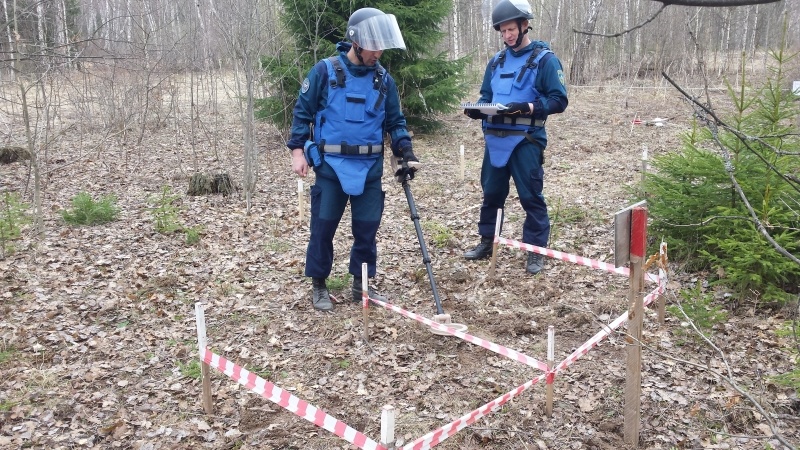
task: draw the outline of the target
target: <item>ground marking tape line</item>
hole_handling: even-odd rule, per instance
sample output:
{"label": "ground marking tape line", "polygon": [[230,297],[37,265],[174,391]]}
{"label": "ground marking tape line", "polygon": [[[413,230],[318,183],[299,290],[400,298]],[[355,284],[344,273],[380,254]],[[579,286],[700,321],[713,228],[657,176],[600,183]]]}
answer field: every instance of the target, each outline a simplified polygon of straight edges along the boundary
{"label": "ground marking tape line", "polygon": [[464,428],[499,408],[511,399],[518,396],[535,384],[545,379],[547,374],[543,374],[538,377],[521,385],[509,392],[444,426],[425,435],[411,443],[404,446],[402,450],[428,450],[442,442]]}
{"label": "ground marking tape line", "polygon": [[397,312],[407,317],[418,321],[438,330],[443,331],[474,344],[532,367],[537,368],[545,372],[549,370],[546,363],[530,357],[524,354],[508,348],[463,332],[457,331],[453,328],[426,318],[420,315],[405,310],[397,306],[378,300],[369,298],[372,302],[387,309]]}
{"label": "ground marking tape line", "polygon": [[[495,242],[501,244],[514,248],[544,255],[553,258],[563,260],[597,269],[603,270],[625,276],[630,276],[630,269],[627,267],[616,267],[612,264],[579,256],[529,244],[505,238],[499,236],[495,236]],[[646,278],[656,283],[660,282],[658,276],[647,273]]]}
{"label": "ground marking tape line", "polygon": [[359,448],[367,450],[387,450],[386,448],[346,424],[303,400],[280,388],[272,383],[212,352],[206,348],[203,354],[203,361],[245,387],[300,417],[314,424],[331,432]]}
{"label": "ground marking tape line", "polygon": [[[604,328],[593,336],[555,367],[555,373],[560,372],[570,365],[575,362],[581,357],[607,337],[615,330],[627,322],[628,318],[629,312],[625,311],[609,325],[605,325]],[[643,303],[645,307],[654,301],[659,295],[665,291],[665,284],[661,284],[643,299]]]}

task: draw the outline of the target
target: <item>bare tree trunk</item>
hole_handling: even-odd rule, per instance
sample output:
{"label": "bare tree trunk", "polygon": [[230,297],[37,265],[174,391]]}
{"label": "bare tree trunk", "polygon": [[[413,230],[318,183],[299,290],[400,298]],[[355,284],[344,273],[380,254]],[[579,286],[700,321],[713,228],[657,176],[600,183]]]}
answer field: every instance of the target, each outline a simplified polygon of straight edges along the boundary
{"label": "bare tree trunk", "polygon": [[[574,84],[581,85],[586,84],[585,70],[586,56],[591,40],[591,34],[585,34],[582,40],[578,45],[574,56],[570,70],[570,82]],[[590,33],[594,31],[599,13],[599,11],[602,6],[602,0],[590,0],[590,4],[584,29]]]}
{"label": "bare tree trunk", "polygon": [[452,48],[451,59],[455,59],[459,58],[460,54],[458,45],[460,36],[459,29],[458,8],[454,7],[452,13],[452,31],[451,38],[453,43],[451,47]]}

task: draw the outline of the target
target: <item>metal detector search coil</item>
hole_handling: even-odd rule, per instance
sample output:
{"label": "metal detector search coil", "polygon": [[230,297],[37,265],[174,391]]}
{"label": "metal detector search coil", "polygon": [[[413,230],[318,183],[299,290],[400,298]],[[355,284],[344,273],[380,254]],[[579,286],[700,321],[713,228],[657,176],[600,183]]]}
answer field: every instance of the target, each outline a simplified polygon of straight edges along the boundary
{"label": "metal detector search coil", "polygon": [[505,105],[498,103],[479,103],[463,102],[460,106],[465,109],[473,109],[478,110],[482,113],[489,115],[497,115],[499,111],[507,109]]}

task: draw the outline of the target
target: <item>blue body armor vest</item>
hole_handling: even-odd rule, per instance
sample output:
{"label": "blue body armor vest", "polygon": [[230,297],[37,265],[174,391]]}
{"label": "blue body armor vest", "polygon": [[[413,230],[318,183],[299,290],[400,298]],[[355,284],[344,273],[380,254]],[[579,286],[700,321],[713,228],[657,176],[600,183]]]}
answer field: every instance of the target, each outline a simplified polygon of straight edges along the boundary
{"label": "blue body armor vest", "polygon": [[[536,90],[535,85],[539,65],[544,57],[553,52],[548,48],[538,47],[533,49],[529,55],[515,56],[505,49],[497,53],[492,64],[492,72],[491,85],[493,95],[492,102],[496,103],[507,104],[511,102],[520,102],[535,103],[542,95]],[[514,149],[526,136],[527,131],[535,122],[532,116],[490,116],[486,121],[485,125],[486,129],[485,138],[489,151],[491,165],[497,167],[505,167]]]}
{"label": "blue body armor vest", "polygon": [[382,155],[384,130],[386,89],[384,79],[387,71],[378,64],[372,76],[356,77],[349,73],[342,61],[336,56],[324,60],[328,70],[328,83],[327,106],[315,115],[314,141],[324,156],[324,160],[334,169],[345,192],[350,195],[360,195],[363,191],[367,174],[371,168]]}
{"label": "blue body armor vest", "polygon": [[343,146],[326,153],[357,154],[364,154],[364,152],[354,152],[354,146],[372,146],[374,150],[366,154],[381,153],[383,144],[383,125],[385,118],[385,95],[386,90],[384,79],[386,73],[382,66],[377,66],[372,77],[367,76],[357,77],[351,75],[338,57],[332,57],[324,60],[328,68],[329,82],[326,108],[316,114],[314,140],[322,149],[325,154],[325,144]]}

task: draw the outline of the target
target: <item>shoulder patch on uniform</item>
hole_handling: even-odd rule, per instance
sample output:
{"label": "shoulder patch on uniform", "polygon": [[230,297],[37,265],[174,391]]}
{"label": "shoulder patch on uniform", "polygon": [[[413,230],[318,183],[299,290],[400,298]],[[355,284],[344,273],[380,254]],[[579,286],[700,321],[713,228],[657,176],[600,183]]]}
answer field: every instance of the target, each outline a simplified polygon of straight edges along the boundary
{"label": "shoulder patch on uniform", "polygon": [[563,87],[564,85],[565,87],[565,77],[563,71],[564,70],[558,70],[558,72],[557,72],[559,80]]}
{"label": "shoulder patch on uniform", "polygon": [[[306,93],[309,89],[310,87],[310,83],[308,78],[305,78],[302,83],[301,90],[302,93]],[[563,81],[562,79],[562,83],[563,85]]]}

